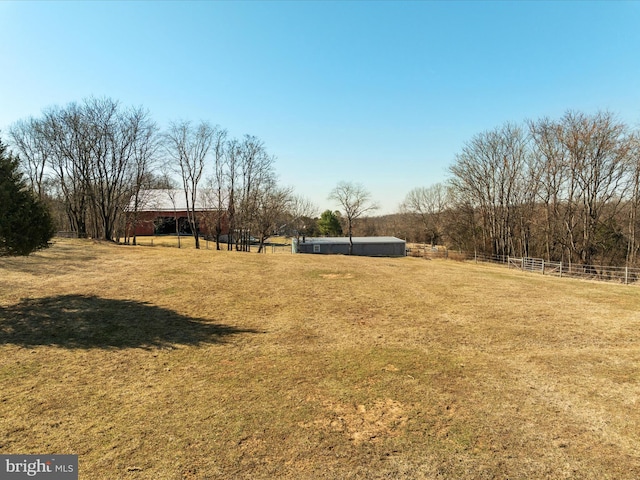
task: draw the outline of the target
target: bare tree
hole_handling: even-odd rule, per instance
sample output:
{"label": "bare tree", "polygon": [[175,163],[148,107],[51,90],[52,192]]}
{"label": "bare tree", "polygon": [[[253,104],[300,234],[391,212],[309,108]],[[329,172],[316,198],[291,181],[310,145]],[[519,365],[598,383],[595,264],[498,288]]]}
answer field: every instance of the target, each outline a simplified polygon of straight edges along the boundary
{"label": "bare tree", "polygon": [[220,238],[223,228],[223,221],[226,215],[225,210],[225,203],[227,199],[225,166],[226,152],[226,141],[227,131],[222,129],[216,129],[213,141],[213,151],[214,155],[213,174],[206,180],[207,188],[204,192],[202,198],[206,208],[205,221],[206,221],[210,232],[214,232],[216,243],[216,249],[220,251]]}
{"label": "bare tree", "polygon": [[617,121],[611,113],[601,112],[591,116],[569,111],[562,120],[562,137],[563,145],[567,152],[580,194],[582,224],[579,253],[581,262],[585,265],[591,265],[595,242],[598,228],[606,225],[603,215],[611,216],[615,214],[626,192],[629,144],[625,125]]}
{"label": "bare tree", "polygon": [[239,173],[240,151],[240,143],[235,139],[231,139],[227,144],[224,153],[224,161],[226,168],[226,172],[225,177],[226,181],[227,203],[227,218],[229,226],[229,231],[227,237],[227,250],[232,250],[236,235],[237,226],[236,207],[236,199],[238,196],[238,186],[239,182],[238,177]]}
{"label": "bare tree", "polygon": [[257,206],[254,219],[259,241],[258,253],[263,251],[265,240],[273,234],[279,227],[285,223],[285,219],[291,200],[291,189],[280,187],[276,184],[275,179],[274,178],[262,185],[257,194]]}
{"label": "bare tree", "polygon": [[[629,162],[632,142],[625,125],[615,120],[613,115],[605,112],[589,115],[577,112],[568,112],[558,121],[543,119],[529,124],[532,139],[533,165],[537,171],[538,197],[545,207],[545,253],[547,257],[590,265],[594,262],[594,256],[613,255],[619,248],[611,243],[615,237],[621,234],[616,226],[618,222],[617,217],[630,189],[633,198],[633,167]],[[627,258],[630,251],[627,245]]]}
{"label": "bare tree", "polygon": [[518,191],[523,182],[522,177],[526,171],[527,149],[526,137],[521,129],[515,125],[505,124],[503,127],[479,134],[464,146],[462,153],[456,156],[455,162],[450,168],[452,175],[450,182],[463,202],[479,210],[482,218],[482,236],[483,250],[502,256],[512,254],[514,247],[514,228],[518,224],[516,202]]}
{"label": "bare tree", "polygon": [[306,235],[309,228],[312,228],[312,219],[318,215],[318,207],[305,197],[298,195],[292,195],[289,205],[289,225],[298,242],[301,234]]}
{"label": "bare tree", "polygon": [[149,163],[154,153],[156,128],[146,111],[140,108],[121,109],[119,102],[108,99],[90,99],[84,102],[83,108],[91,154],[89,167],[86,177],[86,183],[90,186],[88,190],[94,209],[94,217],[98,223],[101,236],[107,240],[113,240],[118,219],[130,203],[132,190],[140,190],[136,186],[148,173]]}
{"label": "bare tree", "polygon": [[85,130],[81,106],[75,103],[71,103],[65,108],[55,107],[45,111],[42,126],[42,134],[50,150],[50,166],[57,185],[62,195],[67,216],[71,229],[80,237],[86,237],[88,233],[88,225],[90,205],[89,188],[87,181],[91,155],[89,144]]}
{"label": "bare tree", "polygon": [[175,189],[169,188],[167,190],[167,194],[173,207],[175,224],[175,230],[178,242],[178,248],[181,248],[181,232],[179,219],[177,211],[177,198],[179,191]]}
{"label": "bare tree", "polygon": [[130,200],[127,212],[129,216],[128,222],[133,228],[133,245],[137,244],[136,230],[139,214],[139,208],[145,201],[145,195],[149,192],[153,178],[151,172],[157,159],[156,155],[159,147],[158,127],[149,117],[147,112],[138,109],[131,112],[130,119],[130,126],[135,139],[132,146],[132,164],[129,168],[128,181],[130,188]]}
{"label": "bare tree", "polygon": [[202,122],[194,127],[187,121],[171,123],[168,130],[165,134],[165,146],[169,156],[174,161],[181,176],[185,197],[189,224],[195,240],[195,248],[200,249],[198,220],[196,213],[196,203],[198,199],[198,187],[202,177],[207,157],[217,131],[219,127],[212,127],[206,122]]}
{"label": "bare tree", "polygon": [[[529,122],[529,127],[532,143],[533,168],[537,173],[538,185],[537,192],[539,201],[541,201],[544,208],[544,224],[543,231],[545,256],[547,260],[558,259],[563,260],[570,243],[569,235],[574,231],[568,227],[571,222],[569,218],[563,218],[563,214],[572,212],[573,198],[574,189],[565,190],[567,179],[573,173],[569,171],[566,156],[566,152],[562,145],[561,130],[557,123],[547,118],[543,118],[535,122]],[[564,196],[567,192],[570,196]]]}
{"label": "bare tree", "polygon": [[446,200],[446,188],[442,183],[438,183],[429,187],[421,187],[411,190],[407,195],[400,208],[402,212],[413,214],[418,216],[424,229],[425,237],[425,241],[429,241],[433,247],[441,237],[441,216],[447,205]]}
{"label": "bare tree", "polygon": [[241,184],[239,189],[240,195],[236,215],[239,229],[240,249],[244,251],[250,251],[251,231],[256,225],[256,219],[260,205],[260,198],[263,190],[269,188],[271,184],[275,182],[275,174],[273,168],[274,158],[268,154],[262,141],[253,136],[246,135],[239,145],[238,154]]}
{"label": "bare tree", "polygon": [[350,245],[349,250],[350,256],[353,251],[353,240],[352,238],[354,221],[366,213],[377,210],[380,207],[375,203],[371,202],[370,194],[362,185],[354,183],[342,181],[332,190],[328,198],[338,202],[343,208],[347,223],[347,227]]}
{"label": "bare tree", "polygon": [[29,180],[32,191],[37,195],[40,200],[43,200],[45,195],[44,189],[46,168],[48,164],[50,153],[50,149],[43,131],[43,121],[32,117],[25,120],[20,120],[10,127],[9,132],[10,139],[17,150],[20,154],[20,160]]}
{"label": "bare tree", "polygon": [[640,204],[640,135],[637,133],[631,136],[630,141],[629,159],[630,167],[630,193],[628,217],[628,239],[626,264],[629,265],[635,264],[640,245],[637,239],[637,232],[638,208]]}

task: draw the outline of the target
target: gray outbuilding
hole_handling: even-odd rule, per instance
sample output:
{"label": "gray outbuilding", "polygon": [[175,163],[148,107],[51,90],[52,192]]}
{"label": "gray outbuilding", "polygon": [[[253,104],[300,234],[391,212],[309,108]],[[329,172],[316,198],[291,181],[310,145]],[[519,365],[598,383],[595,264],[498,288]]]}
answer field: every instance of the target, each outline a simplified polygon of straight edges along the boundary
{"label": "gray outbuilding", "polygon": [[[406,256],[406,241],[395,237],[386,236],[384,237],[352,237],[353,243],[353,255],[366,256],[384,256],[389,257]],[[338,254],[349,255],[349,237],[308,237],[306,238],[301,238],[299,242],[294,238],[292,245],[292,252],[297,253]]]}

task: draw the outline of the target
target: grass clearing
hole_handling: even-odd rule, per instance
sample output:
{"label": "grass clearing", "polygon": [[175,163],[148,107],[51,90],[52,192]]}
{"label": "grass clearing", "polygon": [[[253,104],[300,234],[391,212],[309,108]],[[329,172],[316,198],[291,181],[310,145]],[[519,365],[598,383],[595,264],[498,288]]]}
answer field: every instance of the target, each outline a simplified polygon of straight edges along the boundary
{"label": "grass clearing", "polygon": [[640,478],[640,288],[539,276],[494,266],[406,257],[397,259],[310,255],[264,255],[224,251],[120,246],[61,238],[53,247],[26,258],[0,259],[0,453],[78,453],[82,479],[329,478]]}

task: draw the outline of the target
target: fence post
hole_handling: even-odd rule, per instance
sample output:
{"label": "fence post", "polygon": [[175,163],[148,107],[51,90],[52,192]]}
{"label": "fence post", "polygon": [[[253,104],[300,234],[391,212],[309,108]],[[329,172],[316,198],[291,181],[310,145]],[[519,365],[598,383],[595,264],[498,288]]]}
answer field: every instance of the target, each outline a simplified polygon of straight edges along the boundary
{"label": "fence post", "polygon": [[562,268],[563,264],[561,260],[560,264],[559,271],[560,278],[562,278]]}
{"label": "fence post", "polygon": [[521,270],[524,271],[525,269],[525,257],[522,257],[521,262]]}
{"label": "fence post", "polygon": [[542,275],[546,274],[545,273],[545,262],[543,258],[542,260]]}
{"label": "fence post", "polygon": [[628,266],[625,266],[625,285],[629,284],[628,283]]}
{"label": "fence post", "polygon": [[510,258],[508,254],[507,256],[507,266],[509,270],[510,267]]}

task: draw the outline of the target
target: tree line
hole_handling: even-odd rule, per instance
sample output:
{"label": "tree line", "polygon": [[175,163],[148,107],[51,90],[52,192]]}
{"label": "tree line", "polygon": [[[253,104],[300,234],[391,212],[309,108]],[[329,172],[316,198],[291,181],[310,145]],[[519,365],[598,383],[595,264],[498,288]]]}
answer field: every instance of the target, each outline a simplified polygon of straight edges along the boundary
{"label": "tree line", "polygon": [[[9,128],[9,141],[18,154],[30,190],[52,210],[57,228],[74,231],[78,236],[130,242],[127,226],[135,225],[147,192],[155,188],[178,189],[186,202],[189,227],[199,248],[199,230],[203,221],[220,249],[224,225],[232,233],[225,238],[227,248],[247,249],[249,240],[257,238],[261,246],[275,232],[293,235],[388,235],[486,255],[542,257],[549,260],[583,264],[636,265],[640,249],[638,209],[640,202],[640,134],[608,112],[589,114],[569,111],[559,119],[544,118],[519,124],[509,123],[477,134],[464,144],[450,166],[447,182],[410,190],[396,215],[370,216],[377,206],[363,185],[340,181],[327,198],[340,204],[342,211],[326,210],[318,219],[316,206],[278,182],[274,166],[275,160],[258,137],[231,138],[224,128],[205,122],[175,121],[162,131],[143,108],[125,107],[110,98],[91,99],[45,110],[40,117],[20,120]],[[198,200],[207,211],[196,214]]]}
{"label": "tree line", "polygon": [[[66,106],[49,108],[40,117],[17,121],[9,130],[9,138],[19,157],[31,189],[39,199],[50,206],[59,229],[67,229],[82,237],[92,237],[111,241],[124,239],[128,243],[129,227],[139,219],[139,212],[145,205],[145,195],[154,188],[178,188],[174,179],[179,179],[179,187],[187,205],[187,219],[198,249],[200,234],[200,221],[208,223],[209,230],[215,232],[217,248],[221,248],[220,241],[224,219],[231,233],[227,238],[227,248],[243,248],[247,245],[239,240],[257,235],[261,249],[265,239],[279,228],[287,227],[291,231],[300,231],[306,220],[316,215],[316,207],[304,198],[293,194],[292,188],[279,185],[274,167],[274,157],[268,153],[264,143],[255,136],[245,135],[242,139],[230,138],[226,130],[207,122],[173,121],[162,131],[144,108],[124,107],[119,102],[109,98],[90,98]],[[196,215],[196,203],[201,198],[208,210],[206,215]]]}
{"label": "tree line", "polygon": [[640,134],[608,112],[600,112],[591,115],[579,112],[568,112],[559,119],[544,118],[519,124],[509,123],[478,134],[465,143],[449,168],[450,177],[446,183],[417,188],[408,193],[398,214],[365,221],[360,226],[362,233],[386,233],[434,245],[443,244],[455,249],[487,255],[535,257],[586,265],[635,265],[640,248],[638,210],[640,199]]}

